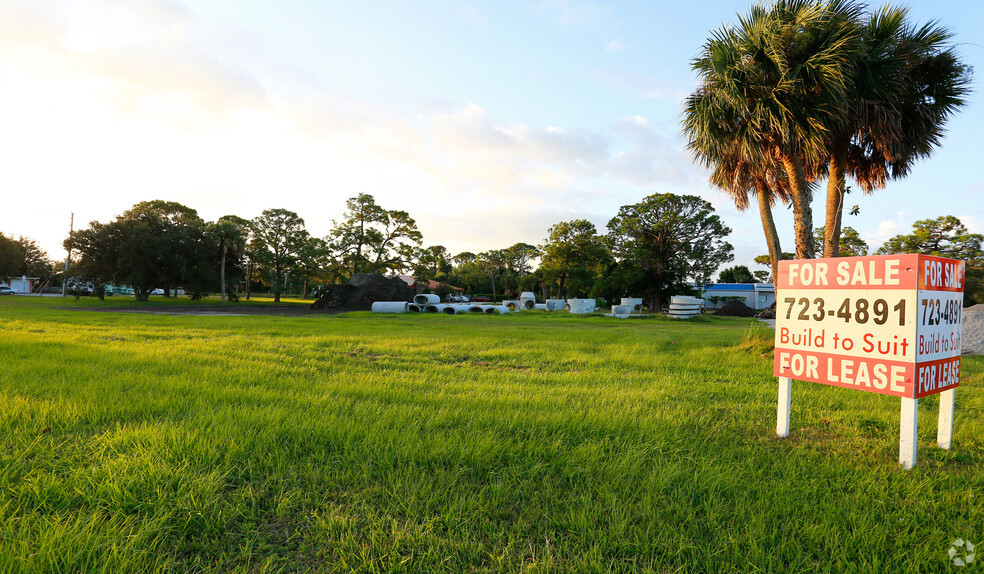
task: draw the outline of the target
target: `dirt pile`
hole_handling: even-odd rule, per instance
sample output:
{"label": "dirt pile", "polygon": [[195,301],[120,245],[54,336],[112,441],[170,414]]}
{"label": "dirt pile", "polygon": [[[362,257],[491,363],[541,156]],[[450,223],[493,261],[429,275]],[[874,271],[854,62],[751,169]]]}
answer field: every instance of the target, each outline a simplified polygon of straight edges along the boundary
{"label": "dirt pile", "polygon": [[776,303],[774,302],[768,306],[768,307],[758,314],[758,318],[763,319],[775,319],[776,307]]}
{"label": "dirt pile", "polygon": [[979,304],[964,309],[963,312],[961,342],[962,342],[962,354],[968,354],[980,355],[984,354],[984,304]]}
{"label": "dirt pile", "polygon": [[749,307],[742,301],[729,301],[716,311],[714,315],[740,317],[752,317],[757,313]]}
{"label": "dirt pile", "polygon": [[413,300],[414,292],[404,281],[397,277],[387,278],[375,273],[356,274],[345,284],[332,285],[317,301],[312,304],[311,308],[335,311],[367,311],[371,310],[372,303],[379,301],[405,301],[409,302]]}

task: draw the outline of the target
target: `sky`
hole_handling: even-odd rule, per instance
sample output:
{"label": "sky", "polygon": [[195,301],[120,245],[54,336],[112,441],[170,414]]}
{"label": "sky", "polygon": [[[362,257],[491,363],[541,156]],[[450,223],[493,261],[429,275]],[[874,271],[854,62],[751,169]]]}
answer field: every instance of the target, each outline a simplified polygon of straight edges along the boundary
{"label": "sky", "polygon": [[[542,244],[553,223],[587,218],[601,231],[620,208],[655,193],[695,194],[709,201],[732,231],[735,261],[757,271],[754,257],[767,252],[757,209],[739,213],[727,197],[707,184],[707,171],[693,162],[678,128],[684,99],[697,85],[690,64],[711,32],[745,12],[752,3],[705,0],[700,2],[539,0],[520,2],[269,0],[0,0],[0,232],[35,239],[54,259],[61,259],[73,212],[75,229],[114,218],[138,202],[156,199],[180,202],[210,221],[229,214],[251,219],[266,209],[285,208],[300,214],[312,236],[324,237],[344,214],[346,199],[368,192],[383,208],[405,210],[417,221],[426,245],[443,245],[452,253],[503,248],[519,242]],[[984,9],[978,0],[909,3],[913,22],[936,20],[953,32],[960,59],[978,70],[966,106],[951,121],[941,149],[915,166],[910,176],[870,195],[853,192],[845,203],[860,206],[860,215],[844,217],[874,251],[889,237],[910,231],[915,220],[954,214],[973,232],[984,233],[984,174],[980,152],[984,144]],[[776,216],[784,251],[794,251],[791,210],[778,206]],[[823,225],[823,192],[814,201],[815,225]]]}

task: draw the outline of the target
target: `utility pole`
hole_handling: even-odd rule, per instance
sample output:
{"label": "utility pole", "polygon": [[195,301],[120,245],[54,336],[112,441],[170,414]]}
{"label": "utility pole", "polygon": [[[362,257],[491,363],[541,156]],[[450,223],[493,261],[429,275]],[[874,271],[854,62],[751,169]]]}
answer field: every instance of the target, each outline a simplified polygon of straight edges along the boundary
{"label": "utility pole", "polygon": [[[66,288],[70,263],[71,253],[71,249],[69,249],[66,257],[62,289],[62,297],[66,296]],[[74,231],[74,212],[71,212],[70,229],[69,237],[70,239]]]}

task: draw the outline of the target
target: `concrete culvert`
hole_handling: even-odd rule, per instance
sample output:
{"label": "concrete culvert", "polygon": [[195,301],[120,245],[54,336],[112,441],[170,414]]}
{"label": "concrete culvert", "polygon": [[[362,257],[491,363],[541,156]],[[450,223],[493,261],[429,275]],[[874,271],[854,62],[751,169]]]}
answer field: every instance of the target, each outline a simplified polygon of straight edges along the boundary
{"label": "concrete culvert", "polygon": [[414,296],[413,301],[414,303],[419,305],[436,304],[440,303],[440,296],[433,294],[419,294]]}
{"label": "concrete culvert", "polygon": [[576,314],[589,314],[594,312],[596,307],[596,299],[567,299],[569,313]]}
{"label": "concrete culvert", "polygon": [[374,302],[371,307],[371,311],[375,313],[407,313],[409,304],[406,302]]}

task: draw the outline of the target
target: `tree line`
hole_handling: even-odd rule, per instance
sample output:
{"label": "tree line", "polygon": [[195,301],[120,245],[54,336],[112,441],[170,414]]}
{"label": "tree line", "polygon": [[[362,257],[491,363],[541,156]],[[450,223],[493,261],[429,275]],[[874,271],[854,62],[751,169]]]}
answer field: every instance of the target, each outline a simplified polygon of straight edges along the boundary
{"label": "tree line", "polygon": [[[316,294],[322,286],[345,281],[357,272],[402,273],[412,275],[420,289],[447,295],[457,288],[471,294],[487,294],[494,298],[515,298],[522,291],[533,291],[543,298],[592,297],[613,301],[624,296],[644,296],[651,308],[661,308],[670,294],[692,294],[692,284],[709,284],[718,269],[733,259],[733,247],[725,240],[730,232],[708,202],[693,196],[655,194],[619,209],[602,234],[592,222],[580,218],[551,225],[540,245],[519,242],[504,248],[452,254],[443,245],[425,245],[414,220],[408,213],[379,206],[371,195],[361,194],[346,201],[347,210],[324,239],[310,236],[300,215],[285,209],[269,209],[252,219],[228,215],[207,223],[194,210],[177,203],[158,200],[138,203],[109,222],[92,222],[64,242],[72,254],[70,276],[101,291],[108,285],[130,286],[138,300],[146,300],[154,289],[163,289],[167,296],[182,288],[194,299],[217,293],[226,298],[250,297],[256,290],[272,293],[276,301],[290,284],[305,298]],[[893,237],[873,253],[923,253],[962,259],[968,263],[965,303],[984,303],[984,236],[972,233],[953,215],[917,221],[911,233]],[[28,275],[61,284],[60,264],[47,260],[47,255],[29,238],[12,239],[0,232],[0,278]],[[767,272],[740,265],[722,269],[716,279],[727,284],[770,280]],[[840,239],[841,256],[868,255],[869,246],[852,227],[845,227]],[[770,255],[761,255],[755,261],[771,269]],[[794,259],[794,253],[781,253],[782,258]],[[816,228],[815,237],[823,237],[823,228]]]}
{"label": "tree line", "polygon": [[278,302],[286,286],[299,284],[302,297],[309,297],[318,287],[344,281],[356,273],[411,274],[422,288],[449,294],[456,287],[471,293],[489,293],[493,298],[514,297],[521,291],[536,291],[543,297],[619,297],[630,293],[644,295],[658,308],[669,293],[688,291],[687,280],[707,282],[720,264],[732,260],[732,246],[724,240],[730,232],[708,202],[697,197],[655,193],[636,204],[623,206],[608,224],[608,233],[600,234],[592,222],[580,219],[553,224],[540,246],[523,243],[479,253],[464,252],[452,255],[443,245],[426,245],[413,217],[405,211],[383,208],[367,193],[346,200],[346,210],[325,238],[312,237],[299,214],[285,209],[267,209],[251,220],[228,214],[211,223],[203,220],[192,207],[161,200],[139,202],[109,222],[94,221],[73,233],[63,244],[72,255],[71,275],[102,292],[106,285],[129,286],[137,300],[145,301],[156,288],[169,295],[180,287],[194,299],[218,292],[224,298],[249,297],[255,289],[269,290]]}

